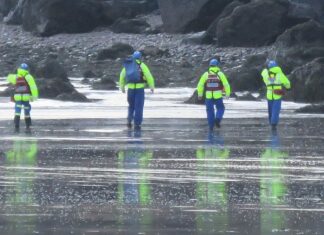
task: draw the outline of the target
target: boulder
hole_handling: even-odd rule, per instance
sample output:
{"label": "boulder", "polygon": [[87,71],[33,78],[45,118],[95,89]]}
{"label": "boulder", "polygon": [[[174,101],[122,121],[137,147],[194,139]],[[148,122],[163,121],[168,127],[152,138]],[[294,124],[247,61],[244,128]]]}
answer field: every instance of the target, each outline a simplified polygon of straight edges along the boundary
{"label": "boulder", "polygon": [[277,60],[287,73],[289,73],[294,69],[307,63],[319,57],[324,57],[324,26],[312,20],[298,25],[297,25],[288,30],[279,37],[276,41],[273,48],[270,53],[269,57]]}
{"label": "boulder", "polygon": [[129,19],[134,18],[139,15],[146,14],[158,9],[158,1],[156,0],[112,0],[110,4],[109,11],[107,11],[107,12],[111,18],[116,19],[123,18],[127,18]]}
{"label": "boulder", "polygon": [[232,2],[226,6],[222,13],[214,20],[202,37],[202,43],[208,43],[206,44],[214,43],[217,39],[217,35],[216,35],[218,23],[220,20],[221,19],[226,17],[230,15],[234,10],[236,8],[243,5],[243,3],[239,1],[234,1]]}
{"label": "boulder", "polygon": [[276,1],[268,0],[262,1],[255,1],[235,8],[230,15],[219,20],[216,33],[219,46],[239,46],[254,47],[268,45],[274,42],[278,36],[284,32],[286,28],[290,26],[291,22],[289,21],[288,14],[289,4],[288,0],[278,0]]}
{"label": "boulder", "polygon": [[163,50],[155,46],[146,46],[142,51],[141,49],[143,56],[148,57],[155,57],[153,58],[165,56],[169,55],[169,54],[168,50]]}
{"label": "boulder", "polygon": [[106,77],[102,78],[99,82],[95,82],[92,84],[92,88],[96,90],[116,90],[118,89],[116,83],[116,82],[109,78],[104,78]]}
{"label": "boulder", "polygon": [[197,104],[201,105],[205,104],[205,99],[199,100],[198,97],[197,89],[193,94],[188,100],[183,103],[188,104]]}
{"label": "boulder", "polygon": [[161,13],[165,31],[171,33],[180,33],[197,32],[206,30],[213,21],[221,14],[223,10],[227,5],[234,0],[174,0],[159,0],[159,5]]}
{"label": "boulder", "polygon": [[145,33],[150,31],[150,25],[143,19],[118,19],[111,27],[112,31],[116,33],[121,33],[140,34]]}
{"label": "boulder", "polygon": [[298,113],[311,113],[324,114],[324,103],[320,103],[322,104],[314,104],[303,107],[295,111]]}
{"label": "boulder", "polygon": [[84,95],[79,93],[75,91],[71,92],[73,93],[63,93],[57,96],[56,99],[59,100],[65,101],[82,102],[89,102],[89,100]]}
{"label": "boulder", "polygon": [[110,5],[105,3],[103,0],[68,0],[70,1],[62,0],[19,0],[17,4],[13,7],[8,15],[5,19],[7,23],[22,24],[25,30],[34,32],[36,34],[42,36],[50,36],[59,33],[79,33],[91,31],[96,27],[100,25],[111,24],[114,20],[104,13],[109,10]]}
{"label": "boulder", "polygon": [[324,76],[323,78],[324,70],[324,57],[321,58],[318,58],[309,63],[294,70],[289,76],[292,84],[291,96],[294,101],[305,102],[324,102]]}
{"label": "boulder", "polygon": [[124,58],[130,55],[134,52],[134,48],[131,46],[127,44],[122,43],[118,43],[107,49],[100,50],[97,56],[97,60],[115,59],[120,58]]}
{"label": "boulder", "polygon": [[267,54],[258,54],[260,55],[255,55],[248,57],[241,67],[230,69],[228,72],[229,81],[231,85],[233,91],[256,91],[260,90],[263,86],[263,82],[261,76],[261,72],[265,64],[267,58]]}

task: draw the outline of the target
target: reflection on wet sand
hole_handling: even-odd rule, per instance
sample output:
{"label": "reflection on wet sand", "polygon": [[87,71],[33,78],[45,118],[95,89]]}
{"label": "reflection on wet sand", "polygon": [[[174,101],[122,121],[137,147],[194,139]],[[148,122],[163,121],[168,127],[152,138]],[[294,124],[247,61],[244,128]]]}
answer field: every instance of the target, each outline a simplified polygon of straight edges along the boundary
{"label": "reflection on wet sand", "polygon": [[[228,210],[227,206],[228,198],[226,186],[226,182],[205,182],[197,180],[196,187],[197,206],[196,223],[198,234],[206,234],[212,232],[218,232],[222,233],[227,231],[228,225]],[[208,133],[207,145],[197,149],[196,153],[197,159],[197,174],[198,178],[202,178],[209,179],[213,174],[215,169],[212,166],[211,160],[219,160],[217,164],[220,164],[219,177],[222,178],[226,178],[228,174],[226,164],[230,153],[224,144],[224,139],[218,131],[213,133]]]}
{"label": "reflection on wet sand", "polygon": [[3,202],[5,211],[2,215],[2,220],[7,221],[5,225],[15,231],[23,231],[26,233],[31,233],[35,231],[37,220],[37,204],[34,186],[36,178],[34,171],[34,168],[37,164],[37,159],[38,149],[37,140],[14,140],[11,149],[5,153],[4,167],[4,176],[7,180],[7,184],[3,193],[2,204]]}
{"label": "reflection on wet sand", "polygon": [[260,195],[261,219],[261,234],[269,234],[275,231],[279,231],[287,227],[285,223],[286,223],[285,213],[282,211],[277,209],[284,206],[285,202],[285,196],[287,192],[287,188],[285,184],[285,174],[283,174],[283,168],[285,165],[285,160],[288,156],[288,154],[281,150],[280,138],[277,132],[273,130],[269,141],[269,145],[261,155],[261,169]]}
{"label": "reflection on wet sand", "polygon": [[[65,127],[53,133],[45,132],[36,136],[23,138],[1,135],[4,141],[0,148],[0,235],[58,234],[62,235],[75,234],[240,234],[258,235],[279,234],[320,234],[324,230],[323,217],[323,201],[324,189],[321,179],[323,179],[323,149],[320,136],[306,137],[293,128],[287,128],[285,132],[271,135],[266,131],[257,129],[237,135],[234,131],[224,127],[218,132],[207,134],[202,131],[197,120],[197,128],[189,132],[189,122],[176,125],[168,122],[158,127],[136,131],[121,130],[117,132],[99,132],[100,128],[90,121],[83,127],[95,132],[79,131],[79,139],[70,131],[74,126]],[[58,140],[61,134],[71,140]],[[96,139],[89,143],[87,139]]]}

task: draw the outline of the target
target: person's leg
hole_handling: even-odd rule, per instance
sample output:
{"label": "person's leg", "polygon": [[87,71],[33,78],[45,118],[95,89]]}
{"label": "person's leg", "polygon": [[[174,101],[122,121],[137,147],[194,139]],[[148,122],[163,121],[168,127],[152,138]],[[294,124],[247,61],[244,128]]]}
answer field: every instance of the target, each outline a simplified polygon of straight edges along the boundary
{"label": "person's leg", "polygon": [[268,116],[269,124],[271,125],[272,112],[273,106],[273,100],[268,100],[267,104],[268,102]]}
{"label": "person's leg", "polygon": [[31,106],[29,102],[23,102],[24,110],[25,119],[26,129],[28,131],[30,130],[30,126],[32,125],[30,113],[31,111]]}
{"label": "person's leg", "polygon": [[281,99],[277,100],[274,100],[273,102],[272,111],[271,120],[271,124],[272,126],[276,126],[279,122],[279,117],[281,109]]}
{"label": "person's leg", "polygon": [[20,123],[20,118],[22,106],[22,102],[20,101],[16,101],[15,104],[15,114],[14,121],[15,131],[17,132],[19,131]]}
{"label": "person's leg", "polygon": [[130,128],[131,126],[131,124],[134,118],[135,104],[135,89],[128,89],[127,94],[127,100],[129,105],[128,108],[128,113],[127,122],[128,122],[127,124]]}
{"label": "person's leg", "polygon": [[225,110],[225,105],[224,107],[223,99],[222,98],[215,100],[217,112],[216,110],[216,116],[215,123],[217,127],[220,127],[220,122],[222,121]]}
{"label": "person's leg", "polygon": [[135,115],[134,122],[136,127],[140,127],[141,123],[142,125],[143,118],[143,114],[145,98],[145,93],[144,89],[138,89],[136,90],[135,99]]}
{"label": "person's leg", "polygon": [[209,130],[213,130],[213,129],[215,122],[215,117],[214,100],[212,99],[206,99],[205,101],[207,116],[209,128]]}

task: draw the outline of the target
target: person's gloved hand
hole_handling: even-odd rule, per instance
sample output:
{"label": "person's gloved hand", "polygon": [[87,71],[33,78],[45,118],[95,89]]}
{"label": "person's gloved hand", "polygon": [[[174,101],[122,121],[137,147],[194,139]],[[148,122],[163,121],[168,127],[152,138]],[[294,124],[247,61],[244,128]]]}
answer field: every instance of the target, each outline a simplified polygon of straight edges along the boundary
{"label": "person's gloved hand", "polygon": [[123,88],[121,89],[122,93],[125,93],[125,88]]}
{"label": "person's gloved hand", "polygon": [[198,100],[202,100],[204,98],[202,96],[198,96]]}
{"label": "person's gloved hand", "polygon": [[154,93],[154,88],[152,88],[150,89],[152,94]]}

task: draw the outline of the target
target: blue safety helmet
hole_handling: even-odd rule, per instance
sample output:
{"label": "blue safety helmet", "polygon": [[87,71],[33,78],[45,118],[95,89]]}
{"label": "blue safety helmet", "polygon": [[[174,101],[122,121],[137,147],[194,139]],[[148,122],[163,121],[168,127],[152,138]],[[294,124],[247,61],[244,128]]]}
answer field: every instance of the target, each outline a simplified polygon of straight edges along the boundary
{"label": "blue safety helmet", "polygon": [[216,59],[212,59],[209,64],[211,66],[218,66],[219,65],[219,61]]}
{"label": "blue safety helmet", "polygon": [[270,69],[271,68],[279,66],[278,65],[276,61],[272,60],[271,59],[268,63],[268,68]]}
{"label": "blue safety helmet", "polygon": [[139,51],[135,51],[133,54],[133,59],[137,59],[135,60],[141,59],[142,55],[143,54]]}
{"label": "blue safety helmet", "polygon": [[20,69],[27,70],[29,70],[29,66],[25,63],[23,63],[20,65]]}

